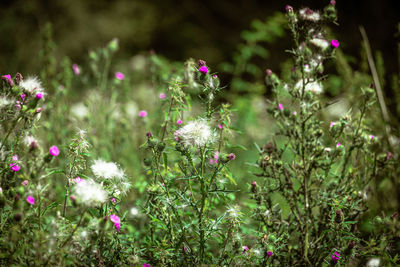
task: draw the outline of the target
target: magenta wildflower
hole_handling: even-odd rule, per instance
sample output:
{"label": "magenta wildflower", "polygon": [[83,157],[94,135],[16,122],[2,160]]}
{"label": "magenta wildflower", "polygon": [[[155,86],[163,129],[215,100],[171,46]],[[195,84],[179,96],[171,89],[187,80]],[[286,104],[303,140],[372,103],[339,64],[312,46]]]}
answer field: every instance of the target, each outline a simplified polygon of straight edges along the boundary
{"label": "magenta wildflower", "polygon": [[86,180],[81,178],[78,176],[74,179],[74,180],[76,184],[78,184],[86,182]]}
{"label": "magenta wildflower", "polygon": [[148,138],[154,137],[153,136],[151,132],[147,132],[146,135]]}
{"label": "magenta wildflower", "polygon": [[210,159],[209,162],[212,166],[213,165],[217,163],[218,163],[219,153],[219,151],[216,151],[214,154],[213,159]]}
{"label": "magenta wildflower", "polygon": [[152,265],[145,263],[141,265],[143,266],[141,267],[152,267]]}
{"label": "magenta wildflower", "polygon": [[330,121],[330,128],[332,128],[336,123],[332,121],[331,123]]}
{"label": "magenta wildflower", "polygon": [[121,227],[120,223],[115,223],[114,225],[117,231],[118,232],[119,232]]}
{"label": "magenta wildflower", "polygon": [[369,137],[372,141],[375,137],[374,135],[369,135]]}
{"label": "magenta wildflower", "polygon": [[208,73],[208,68],[204,65],[200,67],[199,70],[201,73],[206,74]]}
{"label": "magenta wildflower", "polygon": [[293,115],[296,116],[297,114],[297,112],[295,111],[293,111]]}
{"label": "magenta wildflower", "polygon": [[14,84],[13,82],[10,74],[6,74],[8,75],[4,75],[3,74],[2,79],[7,81],[10,86],[13,86]]}
{"label": "magenta wildflower", "polygon": [[35,198],[33,196],[29,195],[26,200],[27,200],[28,203],[32,205],[36,204],[35,203]]}
{"label": "magenta wildflower", "polygon": [[38,113],[42,112],[43,109],[40,107],[38,108],[37,108],[35,112]]}
{"label": "magenta wildflower", "polygon": [[223,129],[223,126],[220,124],[218,124],[218,128],[221,129]]}
{"label": "magenta wildflower", "polygon": [[160,93],[159,96],[160,99],[165,99],[166,98],[166,94],[164,93]]}
{"label": "magenta wildflower", "polygon": [[288,12],[289,14],[289,12],[293,12],[293,7],[289,5],[286,5],[285,9],[287,13]]}
{"label": "magenta wildflower", "polygon": [[23,102],[25,100],[26,96],[26,94],[21,94],[20,96]]}
{"label": "magenta wildflower", "polygon": [[43,97],[43,93],[39,92],[40,93],[37,93],[35,97],[37,98],[35,99],[42,99]]}
{"label": "magenta wildflower", "polygon": [[14,163],[10,163],[9,165],[11,170],[15,172],[19,171],[20,170],[20,166]]}
{"label": "magenta wildflower", "polygon": [[335,253],[331,255],[332,260],[335,265],[338,261],[340,256],[340,253],[336,252]]}
{"label": "magenta wildflower", "polygon": [[147,117],[148,114],[147,111],[143,110],[142,109],[139,113],[139,117]]}
{"label": "magenta wildflower", "polygon": [[279,108],[282,112],[284,109],[284,108],[282,104],[280,102],[279,104]]}
{"label": "magenta wildflower", "polygon": [[12,160],[14,161],[18,161],[19,157],[18,159],[18,155],[13,155]]}
{"label": "magenta wildflower", "polygon": [[115,204],[116,203],[116,199],[114,198],[112,198],[111,201]]}
{"label": "magenta wildflower", "polygon": [[272,74],[272,70],[270,69],[266,69],[266,72],[267,76],[271,76]]}
{"label": "magenta wildflower", "polygon": [[230,161],[235,160],[236,156],[234,153],[230,153],[228,156],[228,158]]}
{"label": "magenta wildflower", "polygon": [[331,0],[330,3],[331,5],[335,6],[336,5],[336,1],[335,0]]}
{"label": "magenta wildflower", "polygon": [[341,144],[339,141],[336,145],[337,149],[338,148],[342,145]]}
{"label": "magenta wildflower", "polygon": [[110,215],[110,220],[115,224],[120,224],[120,219],[117,215],[113,214]]}
{"label": "magenta wildflower", "polygon": [[73,71],[75,75],[79,75],[80,73],[80,69],[78,65],[77,64],[73,64],[72,67]]}
{"label": "magenta wildflower", "polygon": [[249,250],[248,246],[243,246],[242,249],[243,249],[242,254],[243,254],[247,251]]}
{"label": "magenta wildflower", "polygon": [[271,251],[267,251],[267,257],[269,257],[273,256],[274,253]]}
{"label": "magenta wildflower", "polygon": [[119,80],[124,80],[125,75],[121,72],[116,72],[115,74],[115,78]]}
{"label": "magenta wildflower", "polygon": [[198,62],[198,66],[205,66],[206,65],[206,61],[200,59]]}
{"label": "magenta wildflower", "polygon": [[215,79],[219,78],[218,77],[215,73],[212,77]]}
{"label": "magenta wildflower", "polygon": [[25,186],[27,186],[29,182],[28,180],[24,180],[21,184]]}
{"label": "magenta wildflower", "polygon": [[334,49],[335,48],[339,47],[339,41],[335,39],[331,40],[331,45]]}
{"label": "magenta wildflower", "polygon": [[177,122],[178,125],[180,125],[184,122],[180,119],[178,119]]}
{"label": "magenta wildflower", "polygon": [[57,146],[54,146],[50,147],[49,151],[50,155],[55,156],[53,157],[57,157],[60,153],[60,152]]}

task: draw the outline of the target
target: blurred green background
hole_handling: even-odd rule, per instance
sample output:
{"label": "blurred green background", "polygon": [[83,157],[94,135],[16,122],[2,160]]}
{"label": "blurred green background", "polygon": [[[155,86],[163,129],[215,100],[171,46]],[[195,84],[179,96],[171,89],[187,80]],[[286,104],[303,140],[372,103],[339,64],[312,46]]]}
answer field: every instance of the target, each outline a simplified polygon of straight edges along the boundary
{"label": "blurred green background", "polygon": [[[13,0],[11,1],[2,1],[0,32],[0,69],[4,72],[38,73],[41,67],[37,55],[41,47],[41,32],[46,22],[52,22],[54,29],[54,40],[58,47],[58,55],[66,55],[79,63],[88,50],[103,44],[116,37],[120,40],[120,52],[116,55],[118,59],[127,60],[138,52],[154,50],[172,60],[182,61],[190,57],[203,59],[215,68],[219,63],[230,60],[234,51],[241,40],[241,32],[249,27],[250,23],[255,19],[263,20],[277,11],[284,12],[285,4],[290,4],[296,9],[307,6],[313,9],[322,9],[330,1],[301,1],[223,0],[215,1],[205,0],[201,1],[191,0],[178,1],[170,0],[154,0],[150,1],[130,0],[113,1],[109,0],[70,0],[66,1],[56,0]],[[388,72],[398,72],[394,56],[397,50],[395,38],[399,41],[399,36],[395,36],[397,24],[400,20],[400,1],[375,1],[371,0],[361,1],[345,1],[337,0],[337,5],[340,25],[333,29],[341,42],[341,47],[351,54],[358,56],[361,38],[357,25],[364,25],[372,43],[372,49],[382,50]],[[287,39],[275,43],[275,48],[268,61],[261,63],[266,67],[277,69],[282,60],[285,48],[289,48],[291,44]]]}

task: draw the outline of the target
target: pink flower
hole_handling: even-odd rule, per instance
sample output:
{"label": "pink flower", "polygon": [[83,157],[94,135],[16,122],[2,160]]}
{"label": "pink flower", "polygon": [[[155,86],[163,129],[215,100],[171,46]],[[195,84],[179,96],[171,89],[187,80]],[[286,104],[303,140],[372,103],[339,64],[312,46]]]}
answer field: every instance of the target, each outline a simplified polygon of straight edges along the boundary
{"label": "pink flower", "polygon": [[293,111],[293,115],[296,116],[297,114],[297,112],[295,111]]}
{"label": "pink flower", "polygon": [[9,164],[11,170],[15,172],[19,171],[20,170],[20,166],[16,164],[12,163]]}
{"label": "pink flower", "polygon": [[121,72],[116,72],[115,74],[115,78],[119,80],[124,80],[124,76],[125,77],[123,73]]}
{"label": "pink flower", "polygon": [[332,260],[335,265],[338,261],[340,256],[340,253],[336,252],[335,253],[331,255]]}
{"label": "pink flower", "polygon": [[369,138],[372,140],[375,138],[374,135],[369,135]]}
{"label": "pink flower", "polygon": [[178,119],[177,122],[178,125],[180,125],[184,122],[180,119]]}
{"label": "pink flower", "polygon": [[21,94],[20,96],[23,102],[25,99],[26,95],[25,94]]}
{"label": "pink flower", "polygon": [[336,123],[332,121],[331,123],[330,121],[330,128],[332,128]]}
{"label": "pink flower", "polygon": [[116,199],[114,198],[112,198],[111,201],[115,204],[116,203]]}
{"label": "pink flower", "polygon": [[339,141],[336,146],[338,149],[341,145],[341,143]]}
{"label": "pink flower", "polygon": [[218,151],[217,150],[214,154],[213,159],[210,159],[209,162],[212,166],[213,165],[219,162],[218,161],[218,160],[220,152]]}
{"label": "pink flower", "polygon": [[215,79],[219,78],[218,77],[215,73],[212,77]]}
{"label": "pink flower", "polygon": [[36,99],[42,99],[43,97],[43,93],[40,92],[36,94]]}
{"label": "pink flower", "polygon": [[3,74],[2,79],[7,81],[10,86],[13,86],[14,84],[13,82],[10,74],[6,74],[8,75],[4,75]]}
{"label": "pink flower", "polygon": [[73,64],[72,67],[73,71],[75,75],[79,75],[80,73],[80,69],[78,65],[77,64]]}
{"label": "pink flower", "polygon": [[243,254],[247,251],[249,250],[248,246],[243,246],[242,249],[243,249],[242,254]]}
{"label": "pink flower", "polygon": [[18,155],[13,155],[12,160],[14,161],[18,161]]}
{"label": "pink flower", "polygon": [[145,263],[141,265],[143,266],[141,267],[154,267],[152,265]]}
{"label": "pink flower", "polygon": [[267,251],[267,257],[271,257],[273,254],[273,252],[271,251]]}
{"label": "pink flower", "polygon": [[223,129],[223,126],[220,124],[218,124],[218,128],[221,129]]}
{"label": "pink flower", "polygon": [[266,69],[266,72],[267,76],[271,76],[272,74],[272,70],[270,69]]}
{"label": "pink flower", "polygon": [[29,181],[28,183],[28,180],[24,180],[21,184],[25,186],[28,185]]}
{"label": "pink flower", "polygon": [[139,117],[147,117],[148,114],[147,111],[143,110],[142,109],[139,113]]}
{"label": "pink flower", "polygon": [[35,203],[35,198],[33,196],[29,195],[26,200],[27,200],[28,203],[32,205],[36,204]]}
{"label": "pink flower", "polygon": [[199,70],[201,73],[206,74],[208,73],[208,68],[204,65],[200,67]]}
{"label": "pink flower", "polygon": [[160,93],[159,96],[160,99],[165,99],[166,97],[165,93]]}
{"label": "pink flower", "polygon": [[74,180],[76,184],[85,183],[86,181],[87,180],[80,178],[78,175]]}
{"label": "pink flower", "polygon": [[118,233],[120,231],[120,227],[121,229],[120,223],[115,223],[114,225]]}
{"label": "pink flower", "polygon": [[58,156],[60,152],[57,146],[52,146],[49,151],[50,155],[54,156],[54,157]]}
{"label": "pink flower", "polygon": [[279,108],[282,112],[284,109],[284,108],[282,104],[280,102],[279,104]]}
{"label": "pink flower", "polygon": [[331,45],[334,49],[335,48],[339,47],[339,41],[335,39],[331,40]]}
{"label": "pink flower", "polygon": [[289,14],[289,12],[293,12],[293,8],[289,5],[286,5],[285,9],[287,13],[288,12]]}
{"label": "pink flower", "polygon": [[233,153],[231,153],[228,155],[228,159],[231,161],[235,159],[236,157],[237,156]]}
{"label": "pink flower", "polygon": [[113,214],[110,215],[110,220],[115,224],[120,224],[120,219],[117,215]]}

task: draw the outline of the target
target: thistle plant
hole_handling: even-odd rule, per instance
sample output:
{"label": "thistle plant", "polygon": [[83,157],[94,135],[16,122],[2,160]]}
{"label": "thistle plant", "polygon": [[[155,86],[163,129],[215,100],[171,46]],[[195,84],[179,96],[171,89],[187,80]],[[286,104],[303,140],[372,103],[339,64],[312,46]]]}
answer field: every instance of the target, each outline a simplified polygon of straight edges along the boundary
{"label": "thistle plant", "polygon": [[277,122],[274,136],[259,149],[260,158],[257,163],[259,170],[254,173],[259,177],[251,184],[251,191],[257,204],[253,216],[259,223],[257,249],[262,251],[257,261],[260,266],[320,266],[324,264],[341,265],[354,261],[353,257],[360,252],[360,234],[357,227],[366,208],[361,192],[365,190],[367,185],[386,167],[385,158],[381,157],[382,150],[379,137],[374,136],[366,119],[375,107],[375,92],[371,87],[360,88],[358,105],[352,107],[348,114],[337,121],[321,121],[321,112],[332,103],[324,99],[323,75],[323,63],[327,60],[333,58],[339,43],[336,39],[328,40],[324,31],[324,25],[329,22],[336,22],[335,4],[333,0],[323,13],[306,8],[296,11],[290,6],[286,7],[289,26],[294,40],[295,48],[289,51],[294,57],[294,66],[290,81],[281,80],[272,70],[267,70],[266,83],[274,97],[269,103],[268,112]]}
{"label": "thistle plant", "polygon": [[[149,219],[149,231],[143,243],[144,251],[142,257],[147,259],[149,263],[159,265],[189,265],[214,264],[227,264],[233,261],[233,255],[241,250],[240,242],[232,242],[237,232],[241,220],[240,210],[237,206],[223,207],[229,202],[229,196],[234,190],[229,189],[228,180],[233,181],[232,175],[229,171],[229,163],[235,159],[235,155],[225,148],[225,139],[229,130],[230,112],[227,105],[223,105],[218,113],[213,104],[216,95],[220,89],[218,76],[211,74],[209,68],[204,61],[200,61],[197,67],[193,60],[186,62],[186,72],[184,78],[178,76],[173,78],[169,85],[166,97],[164,120],[157,135],[151,132],[147,132],[147,142],[142,146],[147,150],[147,155],[144,161],[149,179],[151,183],[147,191],[148,195],[146,203],[143,207]],[[190,106],[188,92],[201,101],[204,109],[195,116],[190,116],[186,108]],[[223,248],[214,250],[218,247]]]}

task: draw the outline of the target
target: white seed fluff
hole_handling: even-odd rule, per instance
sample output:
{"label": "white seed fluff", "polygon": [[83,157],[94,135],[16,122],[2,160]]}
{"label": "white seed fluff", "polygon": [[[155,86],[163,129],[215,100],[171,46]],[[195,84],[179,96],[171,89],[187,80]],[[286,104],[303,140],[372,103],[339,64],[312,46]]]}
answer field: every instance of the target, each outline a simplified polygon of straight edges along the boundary
{"label": "white seed fluff", "polygon": [[28,92],[32,94],[41,92],[39,93],[44,93],[44,89],[43,89],[41,81],[36,77],[28,77],[28,78],[21,81],[19,85],[23,88]]}
{"label": "white seed fluff", "polygon": [[215,138],[215,133],[211,129],[206,120],[198,120],[196,121],[191,121],[186,125],[175,132],[175,137],[179,139],[186,147],[193,146],[202,147],[209,143],[213,143]]}
{"label": "white seed fluff", "polygon": [[[310,81],[312,82],[308,82],[305,86],[305,91],[310,91],[314,93],[318,94],[323,92],[323,88],[321,83],[317,81]],[[302,80],[300,80],[296,83],[295,88],[295,89],[300,90],[302,89],[303,84]]]}
{"label": "white seed fluff", "polygon": [[113,179],[111,178],[123,179],[125,175],[124,176],[124,171],[118,168],[118,167],[115,163],[111,162],[107,162],[101,159],[97,159],[91,167],[93,174],[98,178]]}
{"label": "white seed fluff", "polygon": [[380,259],[378,258],[373,258],[368,261],[366,266],[369,267],[376,267],[380,266]]}
{"label": "white seed fluff", "polygon": [[85,205],[90,206],[96,206],[100,204],[105,202],[107,199],[107,192],[103,189],[101,185],[91,180],[85,182],[77,184],[75,187],[75,194],[80,201]]}
{"label": "white seed fluff", "polygon": [[328,41],[324,40],[326,39],[318,38],[314,38],[310,40],[310,43],[323,50],[325,50],[329,45]]}

